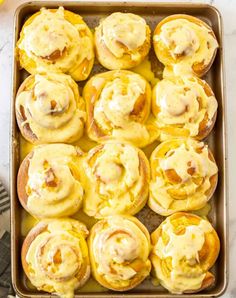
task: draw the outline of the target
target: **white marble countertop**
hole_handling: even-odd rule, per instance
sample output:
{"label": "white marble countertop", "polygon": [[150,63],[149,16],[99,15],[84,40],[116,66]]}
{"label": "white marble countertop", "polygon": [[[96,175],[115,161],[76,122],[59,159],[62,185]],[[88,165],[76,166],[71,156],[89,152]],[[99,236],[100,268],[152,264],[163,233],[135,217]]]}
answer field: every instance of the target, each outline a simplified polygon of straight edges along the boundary
{"label": "white marble countertop", "polygon": [[[230,265],[229,284],[226,293],[221,297],[228,298],[236,298],[236,211],[236,201],[234,202],[236,195],[236,187],[233,187],[233,180],[236,175],[236,161],[236,97],[236,23],[235,19],[236,15],[236,0],[212,0],[210,1],[191,1],[194,2],[203,2],[212,4],[219,9],[223,17],[224,31],[224,38],[226,70],[227,111],[227,115],[228,123],[227,122],[229,140],[228,138],[229,176],[229,219],[230,233],[229,237],[230,253]],[[9,144],[10,112],[11,90],[11,76],[12,52],[13,19],[14,11],[18,5],[28,1],[20,0],[6,0],[0,7],[0,100],[1,104],[0,113],[0,179],[7,188],[9,187]],[[8,215],[6,215],[5,222],[1,217],[0,227],[4,225],[9,230]]]}

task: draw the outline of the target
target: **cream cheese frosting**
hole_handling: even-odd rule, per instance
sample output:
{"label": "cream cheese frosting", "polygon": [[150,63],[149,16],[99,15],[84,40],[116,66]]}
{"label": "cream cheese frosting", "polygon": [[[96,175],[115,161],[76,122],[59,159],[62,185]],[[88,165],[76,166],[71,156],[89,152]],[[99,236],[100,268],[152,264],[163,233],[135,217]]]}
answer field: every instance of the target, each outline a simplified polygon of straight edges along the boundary
{"label": "cream cheese frosting", "polygon": [[[154,44],[156,41],[157,45],[160,42],[165,46],[170,56],[172,57],[173,63],[167,63],[164,57],[162,62],[166,65],[170,64],[172,68],[170,73],[168,66],[164,72],[164,77],[172,76],[173,74],[177,76],[186,75],[192,75],[193,71],[193,65],[202,63],[206,66],[210,64],[215,52],[218,47],[218,43],[213,33],[211,28],[206,25],[194,22],[184,18],[180,17],[177,19],[171,20],[163,24],[159,34],[154,34]],[[159,57],[161,61],[163,59]]]}
{"label": "cream cheese frosting", "polygon": [[27,202],[27,209],[35,216],[41,218],[59,217],[73,214],[80,208],[84,192],[82,185],[75,173],[77,170],[78,165],[76,161],[80,155],[74,146],[62,144],[51,144],[49,145],[42,145],[35,148],[32,156],[29,160],[28,177],[28,181],[26,187],[26,192],[28,197]]}
{"label": "cream cheese frosting", "polygon": [[[197,142],[189,139],[183,142],[174,140],[174,142],[179,142],[179,145],[171,149],[171,148],[163,155],[158,156],[158,152],[161,152],[166,144],[164,141],[154,152],[151,158],[151,167],[153,167],[153,176],[150,183],[150,197],[148,203],[151,209],[160,214],[167,215],[171,214],[177,211],[192,210],[201,208],[210,198],[208,192],[211,187],[211,177],[217,175],[218,169],[216,163],[209,158],[209,151],[207,146],[200,142]],[[174,172],[170,179],[169,176],[170,172]],[[170,143],[172,141],[166,141]]]}
{"label": "cream cheese frosting", "polygon": [[26,261],[30,269],[30,280],[38,289],[47,290],[50,292],[55,292],[63,298],[74,298],[74,290],[81,286],[86,281],[89,276],[90,268],[88,261],[88,251],[85,237],[89,234],[85,226],[85,225],[74,220],[68,219],[62,219],[53,221],[47,223],[47,228],[35,237],[35,238],[30,245],[26,255]]}
{"label": "cream cheese frosting", "polygon": [[[199,79],[192,77],[193,78],[181,77],[183,78],[169,79],[164,79],[156,84],[153,93],[153,100],[159,111],[156,115],[156,121],[159,128],[162,128],[174,126],[188,131],[188,136],[195,137],[200,133],[200,124],[207,115],[206,127],[211,126],[214,117],[217,110],[218,104],[214,95],[208,96],[204,89],[203,85],[199,83]],[[163,139],[165,133],[163,130]]]}
{"label": "cream cheese frosting", "polygon": [[94,59],[93,45],[92,40],[92,35],[86,24],[85,24],[80,17],[80,22],[73,24],[68,21],[65,17],[65,11],[62,6],[55,11],[43,8],[40,11],[40,12],[28,25],[24,26],[23,31],[24,36],[18,44],[19,49],[26,52],[27,56],[36,64],[36,72],[49,71],[61,71],[65,73],[68,73],[75,77],[82,75],[75,72],[84,61],[89,61]]}
{"label": "cream cheese frosting", "polygon": [[[35,143],[71,142],[72,142],[80,138],[83,133],[84,123],[86,119],[85,106],[83,99],[80,97],[78,88],[76,84],[70,76],[64,74],[52,73],[45,74],[36,74],[33,79],[33,85],[28,88],[26,82],[26,89],[19,93],[16,99],[16,109],[18,114],[21,114],[21,109],[24,108],[25,119],[19,125],[23,131],[25,125],[29,125],[32,132],[36,137]],[[29,81],[30,83],[30,79],[25,79]]]}
{"label": "cream cheese frosting", "polygon": [[[107,47],[117,58],[121,58],[125,54],[127,50],[129,51],[133,51],[137,49],[143,45],[146,39],[146,21],[141,17],[137,15],[129,13],[122,13],[118,12],[112,14],[106,18],[102,22],[102,29],[103,33],[102,38]],[[122,47],[122,45],[126,47]]]}
{"label": "cream cheese frosting", "polygon": [[167,235],[168,239],[168,244],[164,243],[162,237],[159,238],[153,249],[153,253],[159,257],[163,262],[168,259],[171,259],[171,268],[170,275],[164,278],[164,275],[159,267],[155,267],[156,272],[161,281],[162,285],[173,293],[177,294],[181,294],[185,291],[200,289],[203,281],[206,275],[205,269],[201,267],[199,259],[199,253],[205,242],[205,234],[213,231],[211,224],[207,221],[202,219],[198,225],[189,225],[185,227],[184,233],[178,234],[175,233],[173,226],[169,218],[167,218],[161,226],[162,232],[163,235]]}
{"label": "cream cheese frosting", "polygon": [[[149,240],[143,230],[137,224],[135,220],[132,220],[128,217],[124,217],[115,215],[107,218],[103,221],[104,225],[101,226],[102,222],[98,222],[98,227],[95,226],[92,236],[90,251],[93,255],[94,261],[97,267],[95,270],[106,282],[114,287],[117,282],[117,289],[124,287],[128,287],[134,279],[146,277],[150,270],[150,262],[148,258],[150,250],[150,245]],[[135,264],[141,264],[136,267]]]}
{"label": "cream cheese frosting", "polygon": [[[92,116],[90,116],[87,126],[88,134],[92,138],[102,138],[129,142],[139,147],[143,147],[155,140],[157,133],[152,133],[151,127],[155,126],[154,120],[150,118],[151,91],[150,86],[144,78],[137,74],[124,70],[108,72],[94,76],[84,89],[83,95],[87,103],[88,114],[92,109]],[[94,130],[99,131],[98,136],[96,136]],[[97,128],[92,128],[94,124]]]}
{"label": "cream cheese frosting", "polygon": [[146,159],[141,164],[140,159],[145,158],[138,149],[128,144],[112,143],[107,143],[90,151],[84,161],[84,166],[86,177],[86,185],[90,186],[85,188],[86,190],[84,202],[84,212],[90,216],[94,216],[99,218],[114,214],[132,213],[137,212],[136,208],[141,208],[145,202],[147,197],[146,186],[149,180],[149,171]]}

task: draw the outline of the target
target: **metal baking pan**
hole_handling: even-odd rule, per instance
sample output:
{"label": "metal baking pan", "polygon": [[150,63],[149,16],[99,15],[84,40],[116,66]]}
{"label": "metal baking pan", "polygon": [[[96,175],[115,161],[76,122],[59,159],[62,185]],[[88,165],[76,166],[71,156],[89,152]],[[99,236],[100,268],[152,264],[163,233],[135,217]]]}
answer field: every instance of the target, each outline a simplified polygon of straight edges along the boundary
{"label": "metal baking pan", "polygon": [[[205,4],[180,3],[126,2],[90,2],[62,1],[57,2],[43,1],[25,3],[16,9],[14,27],[15,31],[14,38],[14,48],[19,35],[19,33],[25,20],[31,15],[42,7],[54,8],[62,6],[83,16],[90,28],[94,28],[102,17],[116,11],[127,12],[131,12],[143,16],[153,31],[158,22],[165,17],[172,14],[181,13],[189,14],[200,18],[212,26],[220,45],[216,58],[213,65],[208,73],[204,78],[211,86],[215,94],[218,101],[218,114],[216,123],[212,132],[206,141],[214,153],[219,169],[219,182],[215,193],[212,199],[210,200],[211,210],[208,217],[218,232],[221,242],[221,248],[219,257],[215,265],[212,270],[215,273],[216,279],[214,286],[199,293],[189,295],[175,295],[168,293],[165,289],[160,286],[156,287],[152,286],[151,278],[149,278],[139,286],[128,292],[122,293],[118,293],[107,290],[101,292],[92,287],[88,286],[83,290],[77,292],[75,297],[91,298],[106,297],[114,298],[117,297],[127,297],[131,298],[146,297],[160,297],[164,298],[173,297],[218,297],[222,295],[227,287],[228,273],[228,236],[227,232],[228,228],[227,213],[227,163],[226,140],[227,135],[225,125],[226,119],[224,73],[222,19],[220,13],[212,6]],[[14,106],[15,95],[20,84],[28,74],[24,70],[19,70],[14,58],[13,65],[12,91],[11,126],[11,171],[10,175],[11,187],[11,215],[12,277],[13,285],[19,297],[38,297],[48,298],[54,296],[43,292],[39,292],[28,283],[22,269],[20,255],[23,238],[21,232],[22,208],[17,198],[16,185],[16,177],[20,161],[20,145],[19,138],[20,134],[16,124]],[[163,219],[161,216],[155,214],[146,206],[137,216],[141,219],[151,232],[158,226]],[[95,73],[99,70],[95,68]]]}

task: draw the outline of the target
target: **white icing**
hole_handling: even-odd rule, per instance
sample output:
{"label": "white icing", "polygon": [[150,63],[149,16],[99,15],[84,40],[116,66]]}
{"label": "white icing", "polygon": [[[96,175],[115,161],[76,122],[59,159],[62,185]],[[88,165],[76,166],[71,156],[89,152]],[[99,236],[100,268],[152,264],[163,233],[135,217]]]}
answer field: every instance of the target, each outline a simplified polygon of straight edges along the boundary
{"label": "white icing", "polygon": [[168,243],[165,245],[161,237],[160,237],[154,247],[154,252],[162,261],[170,257],[171,259],[171,271],[169,277],[165,278],[160,268],[155,268],[158,276],[161,280],[162,284],[173,293],[180,294],[187,290],[195,290],[200,288],[206,273],[201,267],[199,261],[199,252],[202,248],[205,242],[205,233],[210,233],[213,229],[210,223],[202,219],[198,225],[190,225],[185,227],[185,232],[178,235],[174,231],[173,226],[169,218],[161,226],[163,234],[168,235]]}
{"label": "white icing", "polygon": [[202,87],[196,78],[177,78],[176,80],[164,79],[157,84],[154,90],[154,97],[155,103],[160,110],[156,116],[156,120],[159,127],[162,127],[174,125],[188,130],[190,136],[197,136],[199,132],[199,125],[204,118],[206,113],[208,117],[207,126],[211,124],[212,119],[216,113],[218,104],[214,96],[208,96],[205,92],[203,86]]}
{"label": "white icing", "polygon": [[[83,190],[80,181],[76,180],[72,174],[70,168],[73,164],[75,168],[74,160],[77,156],[76,148],[70,145],[58,144],[53,144],[49,145],[45,145],[34,148],[33,156],[30,160],[28,171],[28,180],[26,188],[28,198],[27,203],[27,207],[31,213],[38,217],[56,217],[69,215],[76,212],[79,208],[81,204],[83,195]],[[55,183],[50,188],[50,182],[54,181]]]}
{"label": "white icing", "polygon": [[[50,71],[60,70],[65,73],[70,72],[73,74],[79,66],[85,59],[90,60],[94,58],[93,45],[91,41],[91,34],[87,26],[83,24],[74,25],[65,19],[63,6],[61,7],[55,12],[45,9],[41,9],[40,14],[35,17],[32,22],[23,28],[24,37],[18,45],[19,49],[25,51],[30,58],[36,63],[38,70],[43,71],[52,70]],[[53,56],[56,52],[60,56],[53,60],[48,59]],[[87,33],[82,37],[80,33],[81,31],[85,31]],[[66,55],[62,54],[66,51]]]}
{"label": "white icing", "polygon": [[168,66],[164,73],[164,77],[173,76],[173,74],[177,76],[188,75],[192,75],[193,71],[192,68],[195,63],[199,63],[204,62],[204,65],[208,65],[210,63],[213,56],[218,46],[217,40],[213,35],[211,29],[204,25],[195,23],[186,19],[180,18],[173,20],[168,21],[161,26],[161,30],[159,34],[154,36],[154,42],[162,42],[165,47],[167,47],[169,53],[174,61],[173,63],[167,63],[163,57],[163,63],[166,65],[171,64],[172,67],[170,73]]}
{"label": "white icing", "polygon": [[[144,44],[146,37],[146,24],[145,20],[141,17],[137,15],[129,13],[121,13],[117,12],[112,14],[103,20],[101,24],[103,33],[102,37],[105,43],[108,48],[117,58],[121,58],[125,54],[127,50],[119,44],[124,45],[127,49],[131,51],[135,50]],[[139,53],[138,57],[132,56],[133,60],[139,60]]]}
{"label": "white icing", "polygon": [[[207,146],[203,146],[203,143],[198,142],[191,140],[180,142],[178,146],[168,150],[165,156],[153,157],[158,155],[159,150],[169,142],[163,142],[151,158],[159,159],[155,166],[155,174],[154,174],[150,184],[150,196],[148,204],[157,213],[164,215],[168,215],[174,212],[184,210],[193,210],[201,208],[207,201],[210,197],[205,193],[211,188],[210,178],[217,174],[218,170],[217,166],[214,162],[210,160],[208,155],[209,153]],[[168,177],[166,173],[167,170],[174,170],[181,182],[180,181],[173,183]],[[196,149],[203,147],[201,154],[196,151]],[[151,163],[155,163],[154,159]]]}
{"label": "white icing", "polygon": [[90,160],[94,158],[92,149],[89,154],[87,160],[85,160],[84,166],[89,183],[89,188],[86,188],[86,196],[84,202],[84,211],[89,215],[98,217],[127,212],[130,212],[131,207],[143,203],[139,200],[145,200],[145,196],[140,199],[140,193],[144,186],[142,178],[140,174],[139,150],[129,145],[122,145],[118,143],[109,143],[104,145],[100,152],[97,156],[93,163],[90,166]]}
{"label": "white icing", "polygon": [[[80,280],[76,276],[79,270],[81,270],[82,266],[87,266],[85,258],[87,258],[88,253],[84,237],[88,232],[85,226],[82,224],[73,220],[56,220],[48,224],[47,230],[40,233],[33,241],[29,247],[26,257],[26,261],[29,265],[31,269],[30,272],[30,279],[34,286],[41,290],[49,289],[50,292],[55,292],[63,298],[74,298],[74,290],[80,286],[88,276],[90,270],[88,266]],[[60,254],[60,260],[56,262],[57,254]]]}
{"label": "white icing", "polygon": [[38,140],[36,142],[40,143],[55,142],[70,142],[78,139],[82,135],[86,114],[84,110],[84,103],[83,99],[79,97],[79,92],[76,84],[70,76],[63,74],[49,73],[46,75],[35,75],[33,86],[28,90],[23,91],[16,97],[16,108],[20,114],[20,106],[23,106],[27,120],[21,124],[22,128],[27,124],[29,124],[31,130],[36,136]]}
{"label": "white icing", "polygon": [[126,282],[130,282],[136,275],[142,273],[134,270],[131,265],[131,263],[138,259],[144,264],[142,271],[145,270],[145,262],[147,261],[149,253],[149,244],[145,235],[134,222],[125,218],[117,216],[107,218],[107,227],[96,233],[92,245],[92,249],[96,264],[98,264],[98,273],[109,282],[114,283],[115,281]]}

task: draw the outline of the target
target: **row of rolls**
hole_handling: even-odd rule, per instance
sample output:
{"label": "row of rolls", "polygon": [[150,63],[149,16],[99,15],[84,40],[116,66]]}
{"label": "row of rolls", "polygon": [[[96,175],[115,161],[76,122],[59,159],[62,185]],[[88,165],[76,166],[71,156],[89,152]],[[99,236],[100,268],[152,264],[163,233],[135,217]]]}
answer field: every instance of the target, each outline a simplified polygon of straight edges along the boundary
{"label": "row of rolls", "polygon": [[133,68],[142,62],[148,54],[152,43],[158,60],[164,64],[166,73],[172,71],[176,74],[191,73],[199,77],[204,76],[213,63],[218,46],[216,37],[211,27],[203,21],[193,16],[181,14],[172,15],[165,18],[156,25],[151,42],[151,29],[144,18],[136,14],[116,12],[100,20],[99,25],[95,28],[94,37],[91,30],[79,15],[61,7],[57,9],[43,9],[29,17],[23,26],[16,48],[16,54],[22,68],[33,74],[43,71],[57,71],[71,75],[74,80],[79,81],[87,79],[93,67],[95,56],[101,65],[110,70]]}
{"label": "row of rolls", "polygon": [[[31,16],[23,26],[16,49],[16,56],[21,67],[27,70],[30,74],[19,87],[15,103],[16,118],[22,137],[35,146],[22,162],[18,171],[17,184],[18,197],[24,209],[40,221],[25,238],[22,249],[22,262],[24,270],[32,284],[39,290],[57,294],[64,298],[74,298],[74,291],[84,285],[91,274],[104,287],[118,292],[132,289],[141,283],[150,273],[169,291],[175,294],[197,292],[214,284],[215,277],[209,270],[214,264],[219,253],[220,243],[216,232],[209,221],[189,212],[202,208],[212,196],[217,186],[218,170],[212,151],[201,141],[211,133],[217,114],[217,101],[211,87],[201,78],[210,68],[214,60],[218,46],[213,30],[201,20],[187,15],[175,15],[167,17],[157,25],[151,43],[151,29],[143,18],[134,14],[116,12],[101,20],[93,33],[79,15],[61,8],[57,9],[43,9]],[[149,53],[152,44],[158,60],[164,65],[163,79],[152,85],[141,75],[133,72],[132,68],[140,64]],[[135,216],[146,204],[156,213],[167,217],[150,235],[147,229]],[[87,215],[97,220],[89,232],[85,224],[69,217],[81,209]],[[85,133],[96,145],[87,152],[82,151],[76,143]],[[96,58],[101,65],[110,71],[90,76]],[[155,141],[160,141],[149,160],[142,149]],[[82,94],[76,82],[86,80]]]}
{"label": "row of rolls", "polygon": [[178,211],[193,211],[204,207],[215,191],[218,178],[218,169],[211,151],[204,143],[189,139],[174,139],[160,143],[151,155],[150,163],[142,150],[127,143],[110,142],[96,146],[85,154],[79,147],[66,144],[54,144],[40,145],[34,148],[26,157],[19,168],[17,185],[19,198],[22,205],[29,213],[38,218],[53,218],[74,215],[83,205],[83,211],[88,215],[97,219],[116,214],[126,214],[133,215],[139,212],[146,203],[154,211],[164,217]]}
{"label": "row of rolls", "polygon": [[28,76],[18,90],[16,98],[16,116],[19,127],[24,138],[33,144],[54,143],[60,142],[71,143],[78,141],[84,133],[84,126],[90,139],[100,143],[109,140],[127,141],[138,147],[144,147],[156,140],[162,141],[178,137],[186,138],[190,137],[197,140],[201,140],[208,136],[212,129],[216,120],[218,103],[212,90],[205,81],[195,77],[178,77],[162,79],[152,88],[145,78],[138,74],[127,70],[115,70],[98,74],[90,78],[85,85],[81,96],[76,82],[68,75],[57,73],[42,73]]}
{"label": "row of rolls", "polygon": [[[189,139],[175,139],[160,143],[152,153],[150,163],[142,150],[130,144],[113,142],[101,144],[84,153],[78,147],[66,144],[50,144],[37,146],[22,162],[18,175],[18,196],[23,207],[35,217],[41,220],[29,233],[25,239],[22,249],[22,262],[24,270],[33,285],[40,290],[57,293],[60,297],[71,298],[75,290],[83,286],[89,277],[90,267],[94,278],[103,286],[111,290],[122,291],[130,290],[142,282],[150,273],[163,287],[176,294],[200,291],[214,284],[215,278],[209,270],[214,264],[219,254],[220,243],[216,232],[208,220],[184,211],[192,211],[204,207],[216,188],[218,172],[212,153],[204,143]],[[147,229],[134,215],[142,209],[147,202],[151,209],[160,215],[168,216],[151,235],[151,240]],[[87,215],[97,219],[89,233],[88,247],[85,240],[89,232],[84,224],[76,220],[67,218],[79,210],[81,206]]]}
{"label": "row of rolls", "polygon": [[135,217],[127,215],[117,215],[105,217],[97,222],[89,232],[84,224],[72,218],[50,219],[41,221],[30,231],[24,241],[22,249],[22,262],[25,273],[36,288],[40,290],[56,294],[63,298],[74,298],[74,291],[82,287],[89,278],[91,271],[94,278],[104,287],[114,291],[126,291],[132,289],[141,283],[150,273],[157,278],[161,285],[174,294],[191,293],[200,291],[212,285],[216,279],[209,270],[214,264],[219,254],[220,242],[216,232],[209,221],[191,213],[178,212],[166,218],[150,236],[146,227]]}
{"label": "row of rolls", "polygon": [[[216,38],[212,29],[202,21],[194,17],[186,15],[174,15],[166,18],[157,25],[153,35],[153,44],[157,58],[165,65],[163,79],[158,81],[152,89],[147,80],[140,75],[127,70],[141,63],[148,54],[151,46],[150,37],[151,31],[145,20],[140,16],[128,13],[114,13],[101,21],[99,26],[95,28],[94,40],[90,30],[79,15],[66,11],[62,7],[56,10],[43,9],[32,16],[26,21],[22,29],[16,49],[16,56],[21,67],[26,69],[31,75],[20,86],[16,99],[16,115],[18,124],[22,134],[27,140],[35,144],[60,142],[67,143],[72,143],[81,138],[86,123],[86,130],[89,137],[96,142],[102,142],[108,139],[117,139],[130,142],[139,147],[145,147],[156,139],[161,141],[174,137],[190,137],[200,140],[204,139],[210,132],[214,125],[217,113],[217,101],[211,88],[204,80],[200,79],[209,69],[214,60],[218,45]],[[91,77],[87,82],[81,96],[75,80],[83,80],[87,79],[92,69],[95,54],[93,48],[94,43],[97,60],[106,68],[112,70]]]}

